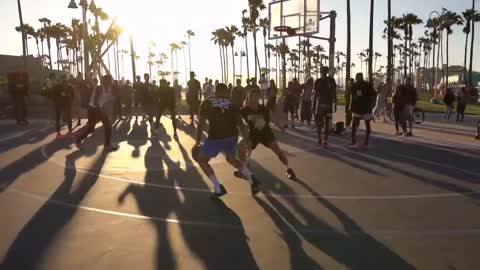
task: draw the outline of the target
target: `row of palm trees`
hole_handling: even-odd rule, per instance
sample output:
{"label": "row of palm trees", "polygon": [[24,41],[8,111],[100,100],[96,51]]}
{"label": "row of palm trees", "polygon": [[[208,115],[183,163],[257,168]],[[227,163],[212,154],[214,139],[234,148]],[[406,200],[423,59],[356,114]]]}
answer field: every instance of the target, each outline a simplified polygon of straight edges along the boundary
{"label": "row of palm trees", "polygon": [[[109,15],[100,7],[97,6],[92,2],[88,9],[94,18],[94,25],[89,25],[91,30],[88,37],[83,37],[83,24],[79,20],[74,18],[69,26],[61,23],[53,23],[49,18],[41,18],[37,21],[41,22],[42,27],[35,29],[28,23],[15,27],[16,31],[23,33],[25,40],[27,55],[29,51],[27,39],[34,39],[37,51],[37,58],[41,59],[44,66],[52,70],[55,62],[57,66],[56,69],[67,71],[73,74],[87,70],[83,65],[83,46],[87,46],[89,53],[93,59],[90,65],[97,74],[113,71],[116,78],[120,78],[120,54],[124,51],[119,49],[118,40],[124,31],[119,26],[113,23],[105,33],[100,30],[100,21],[105,21],[109,19]],[[52,56],[52,49],[54,46],[56,50],[56,62]],[[102,62],[106,57],[107,65],[103,67]]]}

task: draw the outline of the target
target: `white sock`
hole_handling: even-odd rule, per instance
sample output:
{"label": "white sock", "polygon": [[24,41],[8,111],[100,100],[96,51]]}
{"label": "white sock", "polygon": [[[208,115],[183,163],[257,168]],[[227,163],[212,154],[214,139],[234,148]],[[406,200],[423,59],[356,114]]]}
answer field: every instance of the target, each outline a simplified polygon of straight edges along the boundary
{"label": "white sock", "polygon": [[245,177],[250,184],[254,183],[253,182],[252,177],[252,173],[245,165],[240,171],[244,177]]}
{"label": "white sock", "polygon": [[210,179],[214,185],[214,190],[217,194],[218,193],[221,191],[220,186],[221,184],[217,178],[215,174],[212,175],[208,177],[210,178]]}

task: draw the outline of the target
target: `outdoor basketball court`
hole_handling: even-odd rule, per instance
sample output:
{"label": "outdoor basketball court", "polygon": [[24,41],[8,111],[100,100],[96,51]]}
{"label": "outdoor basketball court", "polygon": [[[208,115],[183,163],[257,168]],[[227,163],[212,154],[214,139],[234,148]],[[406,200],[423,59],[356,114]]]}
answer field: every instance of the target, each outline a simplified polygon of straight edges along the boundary
{"label": "outdoor basketball court", "polygon": [[296,183],[288,180],[280,163],[272,153],[261,147],[253,154],[252,170],[264,184],[264,192],[256,198],[251,197],[247,182],[234,178],[233,171],[221,158],[215,159],[214,166],[229,192],[222,201],[213,201],[208,197],[212,185],[190,158],[193,130],[182,123],[179,143],[165,133],[171,134],[170,119],[164,118],[162,127],[154,137],[147,123],[122,122],[117,125],[114,140],[120,144],[120,151],[106,155],[102,154],[103,128],[85,142],[85,151],[79,151],[67,140],[54,141],[54,128],[38,123],[23,133],[6,135],[2,133],[0,167],[0,218],[1,222],[0,255],[3,269],[343,269],[475,269],[479,267],[478,248],[480,241],[479,195],[480,191],[480,144],[473,140],[469,128],[427,121],[413,138],[393,137],[391,124],[374,124],[372,147],[366,151],[347,150],[348,136],[332,137],[330,150],[323,150],[317,147],[315,130],[305,126],[277,134],[299,178]]}

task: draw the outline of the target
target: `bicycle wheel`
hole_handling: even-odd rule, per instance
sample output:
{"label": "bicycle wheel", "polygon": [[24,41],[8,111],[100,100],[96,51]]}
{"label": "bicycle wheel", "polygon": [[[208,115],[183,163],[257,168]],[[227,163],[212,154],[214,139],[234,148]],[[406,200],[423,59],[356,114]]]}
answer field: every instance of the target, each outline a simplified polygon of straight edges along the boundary
{"label": "bicycle wheel", "polygon": [[480,140],[480,120],[477,124],[477,131],[475,139]]}
{"label": "bicycle wheel", "polygon": [[423,123],[425,119],[425,115],[424,111],[423,111],[419,109],[414,109],[413,115],[413,119],[415,123],[420,125],[421,124]]}

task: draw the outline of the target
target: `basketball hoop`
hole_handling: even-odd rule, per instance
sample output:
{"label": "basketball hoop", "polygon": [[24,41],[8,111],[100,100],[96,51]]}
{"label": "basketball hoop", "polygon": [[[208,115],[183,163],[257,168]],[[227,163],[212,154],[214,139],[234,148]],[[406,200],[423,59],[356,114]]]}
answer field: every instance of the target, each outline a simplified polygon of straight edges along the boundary
{"label": "basketball hoop", "polygon": [[296,30],[291,27],[287,26],[275,26],[274,29],[275,31],[280,32],[285,32],[290,36],[296,35]]}

